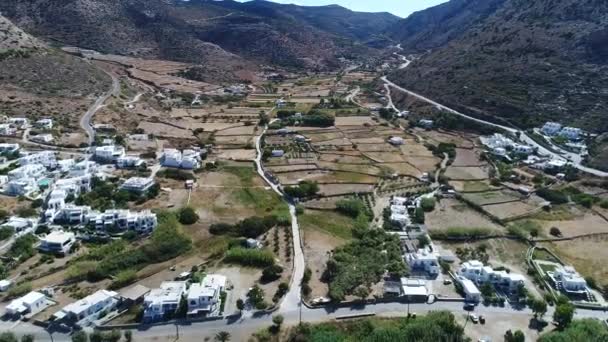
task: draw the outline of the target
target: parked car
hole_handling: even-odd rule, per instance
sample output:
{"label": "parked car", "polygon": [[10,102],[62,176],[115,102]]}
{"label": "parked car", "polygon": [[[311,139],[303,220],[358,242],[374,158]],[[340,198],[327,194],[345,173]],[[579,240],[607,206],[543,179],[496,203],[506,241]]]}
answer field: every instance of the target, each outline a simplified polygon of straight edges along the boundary
{"label": "parked car", "polygon": [[444,279],[443,282],[444,285],[448,285],[452,284],[452,280],[448,279]]}
{"label": "parked car", "polygon": [[465,311],[470,311],[474,310],[475,306],[473,303],[465,303],[464,308]]}
{"label": "parked car", "polygon": [[469,314],[469,318],[473,323],[477,323],[479,322],[479,318],[476,314],[472,313]]}
{"label": "parked car", "polygon": [[484,316],[482,315],[479,316],[479,321],[481,324],[485,324],[486,320]]}

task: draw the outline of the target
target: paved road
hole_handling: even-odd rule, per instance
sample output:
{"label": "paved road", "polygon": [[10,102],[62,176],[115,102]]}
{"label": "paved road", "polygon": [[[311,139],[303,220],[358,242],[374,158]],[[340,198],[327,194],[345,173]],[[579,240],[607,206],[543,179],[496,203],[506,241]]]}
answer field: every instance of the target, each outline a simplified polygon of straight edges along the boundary
{"label": "paved road", "polygon": [[[294,256],[293,260],[294,264],[292,276],[289,290],[281,302],[279,312],[295,310],[299,310],[301,306],[301,284],[304,273],[305,263],[300,233],[295,205],[285,195],[279,186],[266,177],[262,165],[262,156],[261,141],[269,126],[266,126],[260,135],[256,139],[256,148],[257,154],[255,160],[256,168],[258,173],[273,190],[279,195],[284,198],[288,205],[292,224],[292,232],[294,252]],[[271,123],[275,121],[274,119]]]}
{"label": "paved road", "polygon": [[80,125],[86,133],[88,137],[88,144],[90,147],[93,143],[95,138],[95,133],[93,128],[91,125],[91,120],[94,114],[102,108],[104,103],[107,99],[113,95],[117,95],[120,89],[120,83],[117,77],[113,75],[108,73],[108,74],[112,79],[112,88],[106,93],[99,97],[81,118]]}
{"label": "paved road", "polygon": [[[405,316],[409,306],[404,303],[384,303],[382,304],[372,304],[336,309],[329,308],[311,309],[304,307],[301,312],[297,310],[285,311],[281,312],[285,320],[285,325],[294,325],[301,321],[314,323],[331,320],[341,316],[371,313],[381,316]],[[255,315],[251,317],[194,323],[179,326],[180,341],[195,341],[200,335],[203,330],[208,336],[221,331],[229,331],[234,335],[238,333],[252,333],[272,324],[272,315]],[[410,312],[414,312],[418,314],[424,314],[430,311],[449,311],[457,315],[466,315],[461,302],[439,302],[432,304],[411,303],[409,307]],[[509,307],[479,306],[474,310],[478,314],[483,314],[490,325],[495,315],[506,315],[532,317],[532,312],[528,309],[514,309]],[[135,337],[139,339],[145,339],[149,338],[175,336],[176,330],[176,325],[162,325],[133,331]],[[600,311],[576,310],[575,318],[593,318],[602,319],[606,318],[606,313]],[[549,306],[549,311],[543,318],[548,321],[552,319],[553,308]]]}
{"label": "paved road", "polygon": [[[497,124],[466,115],[414,92],[401,87],[390,81],[385,75],[382,79],[385,84],[398,90],[406,93],[421,100],[431,104],[440,109],[473,121],[486,125],[498,128],[511,133],[520,135],[520,140],[528,144],[537,148],[540,154],[550,156],[555,159],[565,161],[569,161],[560,154],[551,151],[539,144],[531,138],[523,131],[515,128]],[[583,166],[580,161],[571,162],[572,166],[573,166],[581,171],[600,177],[608,177],[608,172],[604,172],[599,170]]]}

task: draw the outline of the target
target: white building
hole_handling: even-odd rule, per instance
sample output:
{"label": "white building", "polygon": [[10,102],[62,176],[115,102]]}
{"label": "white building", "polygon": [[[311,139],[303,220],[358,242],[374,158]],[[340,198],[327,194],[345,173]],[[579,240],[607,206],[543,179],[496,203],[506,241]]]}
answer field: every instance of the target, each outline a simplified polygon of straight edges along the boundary
{"label": "white building", "polygon": [[153,178],[137,177],[132,177],[125,181],[120,187],[123,191],[124,190],[137,193],[143,193],[150,189],[155,183]]}
{"label": "white building", "polygon": [[60,231],[54,231],[50,233],[45,237],[41,239],[38,249],[42,252],[67,255],[75,242],[76,241],[75,234],[71,232]]}
{"label": "white building", "polygon": [[16,135],[16,129],[12,126],[9,124],[0,124],[0,135],[8,136],[12,136]]}
{"label": "white building", "polygon": [[200,155],[197,151],[191,150],[185,150],[181,152],[175,149],[165,149],[161,158],[161,165],[165,167],[187,169],[191,170],[200,168]]}
{"label": "white building", "polygon": [[582,134],[582,130],[580,128],[568,127],[564,127],[559,133],[559,135],[567,138],[570,140],[579,140]]}
{"label": "white building", "polygon": [[128,210],[108,210],[103,213],[92,212],[85,216],[85,224],[92,225],[96,230],[103,231],[123,231],[132,230],[141,233],[148,233],[154,230],[158,224],[156,214],[147,209],[140,212],[132,212]]}
{"label": "white building", "polygon": [[431,275],[438,275],[440,271],[440,267],[437,255],[436,254],[423,249],[419,249],[416,253],[408,253],[406,256],[406,260],[411,269],[416,270],[421,270]]}
{"label": "white building", "polygon": [[424,119],[419,121],[419,125],[424,128],[429,129],[433,127],[434,123],[434,121],[432,120],[428,120]]}
{"label": "white building", "polygon": [[119,300],[119,294],[113,291],[104,290],[100,290],[86,297],[66,306],[61,310],[53,315],[58,320],[65,320],[76,323],[84,321],[97,319],[99,315],[102,311],[107,312],[115,308]]}
{"label": "white building", "polygon": [[12,216],[3,224],[0,227],[9,227],[13,228],[16,234],[19,235],[24,233],[31,232],[37,225],[37,220],[30,218],[23,218],[15,216]]}
{"label": "white building", "polygon": [[272,150],[271,155],[273,157],[283,157],[284,155],[284,150]]}
{"label": "white building", "polygon": [[175,313],[183,296],[186,292],[186,282],[163,282],[160,286],[160,288],[151,290],[144,298],[144,304],[143,302],[144,311],[143,320],[146,322],[161,320],[171,314]]}
{"label": "white building", "polygon": [[52,134],[37,134],[39,135],[32,136],[31,135],[30,140],[45,144],[49,144],[49,143],[53,142],[54,138]]}
{"label": "white building", "polygon": [[5,193],[10,196],[24,196],[38,191],[39,189],[37,182],[33,179],[23,178],[15,179],[11,180],[6,184],[5,189]]}
{"label": "white building", "polygon": [[140,158],[137,156],[124,156],[122,157],[117,159],[116,163],[118,168],[136,168],[141,166],[144,165],[144,161]]}
{"label": "white building", "polygon": [[9,123],[18,127],[22,129],[27,128],[29,125],[29,121],[27,118],[19,117],[15,117],[13,118],[9,118],[8,121]]}
{"label": "white building", "polygon": [[46,169],[43,164],[25,164],[25,165],[10,171],[8,174],[10,180],[23,179],[30,179],[37,180],[44,176]]}
{"label": "white building", "polygon": [[42,165],[47,168],[54,168],[57,166],[57,162],[55,154],[53,151],[40,151],[42,152],[32,153],[19,158],[19,162],[21,166],[27,165],[38,164]]}
{"label": "white building", "polygon": [[518,154],[522,154],[529,155],[534,153],[534,148],[530,146],[526,145],[518,144],[514,144],[513,147],[513,152]]}
{"label": "white building", "polygon": [[504,149],[512,147],[515,144],[513,140],[499,133],[495,133],[494,135],[488,136],[484,136],[480,137],[480,140],[483,145],[494,151],[498,148],[502,148]]}
{"label": "white building", "polygon": [[16,144],[6,143],[0,143],[0,153],[14,153],[20,150],[20,145],[15,143]]}
{"label": "white building", "polygon": [[35,126],[38,128],[42,129],[49,130],[53,128],[53,120],[49,118],[44,118],[46,119],[41,119],[37,121],[36,120]]}
{"label": "white building", "polygon": [[461,276],[456,276],[456,280],[462,287],[463,291],[465,295],[465,300],[469,302],[479,302],[481,298],[481,293],[475,284],[470,280],[466,278]]}
{"label": "white building", "polygon": [[226,276],[212,274],[206,276],[201,283],[192,284],[188,292],[187,298],[188,304],[188,315],[197,315],[203,313],[212,313],[219,309],[221,292],[225,290],[226,282]]}
{"label": "white building", "polygon": [[69,204],[62,207],[58,208],[58,211],[47,214],[47,218],[52,221],[56,223],[77,224],[81,224],[86,222],[87,216],[91,211],[91,208],[87,206],[78,206]]}
{"label": "white building", "polygon": [[556,269],[552,272],[548,272],[549,276],[553,278],[554,282],[557,284],[561,284],[561,287],[565,292],[574,294],[586,292],[587,290],[587,284],[585,280],[573,267],[569,266],[561,267]]}
{"label": "white building", "polygon": [[97,170],[97,163],[93,162],[93,161],[84,160],[82,161],[77,163],[71,168],[69,172],[69,176],[74,177],[89,175],[94,174]]}
{"label": "white building", "polygon": [[551,136],[555,135],[562,129],[562,125],[556,122],[546,122],[542,128],[541,129],[542,132],[546,135]]}
{"label": "white building", "polygon": [[404,139],[400,137],[390,137],[388,141],[391,145],[396,146],[403,145],[404,143]]}
{"label": "white building", "polygon": [[32,291],[22,297],[13,300],[10,304],[6,306],[6,314],[13,316],[22,316],[28,314],[33,315],[43,310],[48,306],[48,302],[47,297],[43,294],[39,292]]}
{"label": "white building", "polygon": [[127,136],[129,140],[138,141],[148,141],[149,139],[149,138],[148,134],[132,134]]}
{"label": "white building", "polygon": [[479,285],[490,282],[493,285],[507,290],[510,292],[516,291],[520,285],[524,285],[525,279],[522,275],[514,273],[508,273],[505,271],[497,271],[488,266],[484,266],[480,261],[472,260],[462,264],[458,272],[459,275],[468,279]]}
{"label": "white building", "polygon": [[111,163],[118,161],[117,160],[125,155],[125,151],[124,147],[117,145],[108,145],[104,146],[95,147],[94,158],[102,162],[106,162]]}

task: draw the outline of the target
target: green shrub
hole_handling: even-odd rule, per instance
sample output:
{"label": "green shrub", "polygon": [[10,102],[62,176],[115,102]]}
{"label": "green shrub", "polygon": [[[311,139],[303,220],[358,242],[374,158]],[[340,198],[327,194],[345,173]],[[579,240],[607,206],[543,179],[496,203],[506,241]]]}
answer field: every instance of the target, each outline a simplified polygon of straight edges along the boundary
{"label": "green shrub", "polygon": [[233,248],[227,251],[226,256],[224,260],[229,263],[234,263],[239,264],[244,266],[259,267],[266,267],[274,265],[275,261],[275,257],[270,251],[266,250],[247,249],[238,247],[237,248]]}
{"label": "green shrub", "polygon": [[32,284],[28,282],[26,282],[15,286],[9,289],[7,293],[7,298],[15,298],[20,297],[32,291]]}
{"label": "green shrub", "polygon": [[189,207],[185,207],[180,210],[178,216],[179,214],[179,222],[182,224],[187,225],[191,225],[197,222],[199,218],[197,214],[193,208]]}
{"label": "green shrub", "polygon": [[367,209],[365,205],[362,200],[358,199],[344,199],[336,202],[336,210],[341,213],[345,215],[350,217],[355,218],[361,213],[366,214]]}
{"label": "green shrub", "polygon": [[426,197],[422,199],[420,203],[421,208],[426,212],[430,212],[434,210],[435,206],[435,198],[431,197]]}

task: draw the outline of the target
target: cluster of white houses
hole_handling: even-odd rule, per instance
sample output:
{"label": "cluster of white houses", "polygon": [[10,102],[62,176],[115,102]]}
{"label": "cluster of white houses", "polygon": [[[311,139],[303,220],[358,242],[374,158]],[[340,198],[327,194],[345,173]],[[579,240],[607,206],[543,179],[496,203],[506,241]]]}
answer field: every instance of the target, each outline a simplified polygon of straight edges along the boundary
{"label": "cluster of white houses", "polygon": [[488,136],[484,136],[480,138],[482,144],[490,150],[496,155],[504,157],[511,153],[523,155],[527,155],[534,154],[535,150],[532,146],[521,144],[515,142],[511,139],[499,133],[495,133],[494,135]]}
{"label": "cluster of white houses", "polygon": [[184,150],[180,151],[176,149],[165,149],[161,157],[160,161],[162,166],[170,168],[177,168],[190,170],[197,169],[201,167],[201,155],[200,151],[189,149]]}
{"label": "cluster of white houses", "polygon": [[563,127],[560,123],[554,122],[546,122],[541,129],[542,133],[548,136],[561,136],[566,138],[572,141],[576,141],[582,139],[583,132],[580,128],[570,127]]}
{"label": "cluster of white houses", "polygon": [[225,276],[214,274],[210,274],[205,276],[201,282],[192,284],[188,288],[188,283],[184,281],[173,281],[163,282],[158,289],[154,289],[147,294],[144,298],[144,312],[143,319],[147,322],[163,320],[172,315],[176,312],[182,300],[186,300],[188,307],[188,316],[206,315],[215,313],[219,309],[221,302],[221,294],[225,289],[227,280]]}
{"label": "cluster of white houses", "polygon": [[487,283],[508,293],[512,293],[518,290],[519,287],[524,285],[525,279],[523,275],[515,273],[511,273],[503,270],[495,270],[489,266],[484,266],[483,263],[477,260],[471,260],[463,263],[457,273],[457,279],[462,286],[465,296],[467,300],[476,302],[480,300],[481,294],[477,286]]}
{"label": "cluster of white houses", "polygon": [[411,224],[411,219],[409,213],[409,209],[415,209],[407,198],[395,196],[391,201],[390,211],[391,211],[390,219],[392,223],[393,223],[404,229]]}

